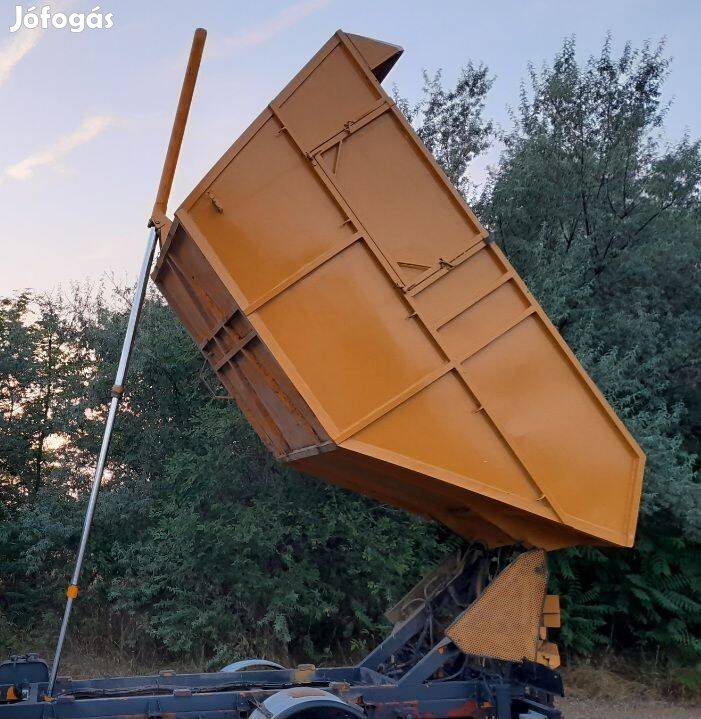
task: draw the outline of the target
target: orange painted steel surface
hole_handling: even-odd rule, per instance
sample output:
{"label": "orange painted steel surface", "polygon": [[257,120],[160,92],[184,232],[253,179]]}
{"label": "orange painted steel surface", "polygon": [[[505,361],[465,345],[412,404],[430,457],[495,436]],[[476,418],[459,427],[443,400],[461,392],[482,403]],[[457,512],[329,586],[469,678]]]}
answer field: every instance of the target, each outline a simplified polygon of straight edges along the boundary
{"label": "orange painted steel surface", "polygon": [[179,208],[153,275],[161,290],[269,449],[279,458],[312,475],[444,523],[459,534],[497,544],[520,542],[549,549],[576,544],[632,544],[641,489],[644,455],[509,264],[379,84],[401,53],[399,47],[338,31],[209,172]]}

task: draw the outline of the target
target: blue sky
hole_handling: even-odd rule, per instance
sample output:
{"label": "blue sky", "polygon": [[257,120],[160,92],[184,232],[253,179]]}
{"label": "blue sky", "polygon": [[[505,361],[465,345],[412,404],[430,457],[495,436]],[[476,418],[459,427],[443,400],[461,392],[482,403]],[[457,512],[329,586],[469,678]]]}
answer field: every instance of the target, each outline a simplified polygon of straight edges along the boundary
{"label": "blue sky", "polygon": [[[449,82],[467,60],[484,61],[497,78],[488,103],[488,116],[508,125],[507,104],[514,104],[529,60],[537,65],[551,58],[566,35],[576,34],[581,57],[597,51],[609,30],[618,50],[626,39],[636,44],[665,37],[674,64],[666,92],[674,101],[666,128],[671,140],[688,130],[694,136],[701,134],[701,42],[701,2],[694,0],[581,0],[516,0],[422,2],[391,0],[292,0],[251,2],[247,0],[104,0],[98,12],[114,14],[110,30],[24,30],[10,34],[16,13],[14,0],[0,0],[0,217],[2,221],[0,264],[0,294],[24,288],[49,289],[114,273],[121,280],[135,276],[145,238],[145,222],[153,200],[192,32],[198,24],[209,29],[208,41],[170,205],[171,213],[191,188],[258,113],[337,28],[401,44],[406,52],[385,83],[396,83],[403,95],[418,97],[422,69],[443,68]],[[88,13],[98,4],[74,0],[54,0],[52,10]]]}

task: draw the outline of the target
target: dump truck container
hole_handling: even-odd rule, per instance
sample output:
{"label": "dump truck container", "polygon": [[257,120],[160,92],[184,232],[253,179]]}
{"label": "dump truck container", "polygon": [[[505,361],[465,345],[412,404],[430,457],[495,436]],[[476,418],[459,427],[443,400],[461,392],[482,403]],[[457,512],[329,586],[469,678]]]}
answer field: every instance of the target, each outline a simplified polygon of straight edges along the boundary
{"label": "dump truck container", "polygon": [[179,208],[163,242],[154,277],[159,288],[264,443],[277,458],[313,476],[444,523],[461,536],[495,545],[518,542],[548,549],[577,544],[633,544],[645,456],[502,253],[448,180],[380,83],[403,51],[398,46],[338,31],[211,169]]}

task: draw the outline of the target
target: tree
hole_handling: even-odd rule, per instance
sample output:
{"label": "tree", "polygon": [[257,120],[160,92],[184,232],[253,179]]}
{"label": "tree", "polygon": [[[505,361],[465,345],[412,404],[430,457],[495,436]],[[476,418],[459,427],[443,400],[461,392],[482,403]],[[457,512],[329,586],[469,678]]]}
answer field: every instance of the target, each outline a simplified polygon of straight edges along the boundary
{"label": "tree", "polygon": [[70,297],[32,295],[26,292],[0,301],[0,485],[6,509],[15,508],[17,504],[31,500],[48,482],[65,450],[64,436],[72,421],[77,399],[90,379],[90,360],[81,339],[85,326],[85,313],[90,301],[90,292],[76,292]]}
{"label": "tree", "polygon": [[400,95],[395,86],[394,94],[398,107],[415,127],[423,143],[441,165],[451,182],[466,195],[470,188],[467,172],[469,163],[488,148],[494,134],[494,124],[483,117],[486,96],[494,81],[489,75],[487,67],[469,62],[461,71],[454,89],[446,90],[442,84],[442,71],[436,72],[433,77],[424,72],[423,99],[413,105]]}
{"label": "tree", "polygon": [[[695,469],[699,423],[699,351],[701,335],[701,155],[698,142],[686,136],[674,145],[661,140],[666,108],[660,98],[670,66],[662,45],[634,49],[628,44],[616,58],[609,37],[598,56],[579,63],[574,40],[567,39],[552,63],[538,72],[529,66],[529,85],[523,84],[519,107],[512,114],[513,128],[501,133],[502,153],[476,205],[477,214],[509,257],[596,382],[644,448],[648,458],[638,542],[634,553],[577,548],[553,556],[553,589],[563,594],[566,623],[561,639],[568,649],[588,653],[613,639],[620,646],[657,645],[699,655],[701,647],[695,638],[701,625],[701,497]],[[475,108],[483,108],[487,84],[476,85],[478,97],[442,87],[440,72],[424,88],[424,100],[415,107],[430,108],[426,117],[402,101],[419,134],[459,188],[466,165],[456,174],[450,148],[463,145],[471,123],[455,123],[455,118],[475,118]],[[485,132],[477,132],[479,152],[487,146]],[[430,110],[445,106],[450,97],[448,114]],[[462,157],[468,161],[475,155],[469,149]]]}

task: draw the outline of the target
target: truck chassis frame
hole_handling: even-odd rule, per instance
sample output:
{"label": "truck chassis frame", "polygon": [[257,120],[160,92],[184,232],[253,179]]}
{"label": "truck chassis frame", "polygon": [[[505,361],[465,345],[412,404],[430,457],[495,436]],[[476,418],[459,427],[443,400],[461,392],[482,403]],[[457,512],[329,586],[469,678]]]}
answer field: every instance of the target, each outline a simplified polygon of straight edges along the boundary
{"label": "truck chassis frame", "polygon": [[444,624],[481,595],[488,558],[478,549],[448,562],[386,613],[395,626],[386,639],[354,666],[318,668],[306,663],[290,670],[260,659],[238,662],[217,673],[179,674],[167,670],[151,676],[74,679],[58,676],[51,696],[47,695],[49,675],[47,665],[35,655],[14,657],[0,665],[0,719],[292,719],[482,719],[560,719],[561,713],[554,705],[554,696],[563,694],[560,673],[533,661],[511,662],[464,654],[443,632]]}

